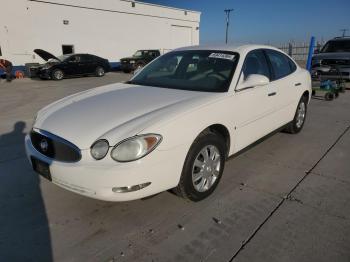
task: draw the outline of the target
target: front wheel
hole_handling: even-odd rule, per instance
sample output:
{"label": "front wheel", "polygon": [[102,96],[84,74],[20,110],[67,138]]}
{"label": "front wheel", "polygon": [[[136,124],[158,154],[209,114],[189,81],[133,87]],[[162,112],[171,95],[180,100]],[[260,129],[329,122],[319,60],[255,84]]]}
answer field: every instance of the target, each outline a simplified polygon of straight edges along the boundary
{"label": "front wheel", "polygon": [[52,79],[55,80],[62,80],[64,77],[64,72],[60,69],[55,69],[52,73]]}
{"label": "front wheel", "polygon": [[307,102],[308,100],[304,95],[300,100],[298,104],[296,112],[293,120],[288,125],[285,130],[287,133],[294,134],[299,133],[303,127],[303,126],[305,122],[307,111]]}
{"label": "front wheel", "polygon": [[224,169],[226,152],[226,148],[224,138],[219,134],[210,131],[206,131],[199,135],[193,143],[187,155],[184,165],[179,184],[174,190],[176,194],[182,197],[187,198],[192,201],[199,201],[209,196],[216,188],[221,178]]}

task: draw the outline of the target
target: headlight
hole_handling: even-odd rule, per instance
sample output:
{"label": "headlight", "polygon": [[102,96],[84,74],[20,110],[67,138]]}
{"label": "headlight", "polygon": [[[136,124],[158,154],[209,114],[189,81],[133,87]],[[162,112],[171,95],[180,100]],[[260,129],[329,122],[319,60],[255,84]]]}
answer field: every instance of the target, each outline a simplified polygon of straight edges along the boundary
{"label": "headlight", "polygon": [[145,156],[155,149],[162,139],[162,135],[152,134],[148,134],[146,135],[142,135],[129,138],[123,141],[118,144],[112,149],[111,156],[115,161],[121,162],[125,162],[134,161],[139,159]]}
{"label": "headlight", "polygon": [[135,62],[136,61],[132,60],[131,59],[130,64],[134,64]]}
{"label": "headlight", "polygon": [[103,159],[106,155],[109,149],[109,144],[107,140],[101,140],[103,139],[96,141],[91,147],[91,154],[94,159],[99,160]]}

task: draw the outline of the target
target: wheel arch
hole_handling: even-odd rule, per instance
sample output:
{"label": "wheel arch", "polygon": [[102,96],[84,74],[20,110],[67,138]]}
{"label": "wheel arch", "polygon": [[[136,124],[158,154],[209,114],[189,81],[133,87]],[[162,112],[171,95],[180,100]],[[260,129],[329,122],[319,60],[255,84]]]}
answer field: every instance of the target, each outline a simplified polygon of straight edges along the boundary
{"label": "wheel arch", "polygon": [[225,125],[221,124],[215,124],[208,126],[206,129],[201,132],[202,134],[205,130],[209,130],[216,133],[220,135],[224,138],[226,146],[226,159],[228,156],[230,151],[231,141],[230,133],[228,129]]}
{"label": "wheel arch", "polygon": [[309,102],[311,98],[310,96],[310,92],[307,90],[303,92],[302,97],[303,97],[307,98],[308,103]]}

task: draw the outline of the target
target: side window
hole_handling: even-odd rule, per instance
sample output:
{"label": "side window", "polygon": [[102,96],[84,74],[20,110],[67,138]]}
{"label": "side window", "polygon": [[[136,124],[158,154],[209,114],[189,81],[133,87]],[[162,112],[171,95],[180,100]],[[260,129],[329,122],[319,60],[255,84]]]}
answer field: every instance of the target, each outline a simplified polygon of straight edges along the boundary
{"label": "side window", "polygon": [[74,62],[80,62],[80,56],[74,55],[75,56],[71,56],[69,59],[69,61]]}
{"label": "side window", "polygon": [[243,69],[244,78],[247,78],[249,75],[254,74],[258,74],[263,75],[269,78],[270,80],[270,73],[267,61],[266,60],[265,56],[262,50],[257,50],[250,52],[246,57],[244,64]]}
{"label": "side window", "polygon": [[292,72],[296,71],[297,67],[294,62],[290,59],[288,57],[289,64],[291,69],[291,73],[294,73]]}
{"label": "side window", "polygon": [[[279,52],[272,50],[266,50],[267,55],[271,63],[272,68],[274,75],[274,80],[276,80],[284,77],[292,73],[293,71],[291,67],[291,63],[294,64],[287,56]],[[296,67],[295,64],[294,67]]]}
{"label": "side window", "polygon": [[93,57],[89,55],[82,55],[80,56],[81,58],[81,62],[89,62],[93,61]]}

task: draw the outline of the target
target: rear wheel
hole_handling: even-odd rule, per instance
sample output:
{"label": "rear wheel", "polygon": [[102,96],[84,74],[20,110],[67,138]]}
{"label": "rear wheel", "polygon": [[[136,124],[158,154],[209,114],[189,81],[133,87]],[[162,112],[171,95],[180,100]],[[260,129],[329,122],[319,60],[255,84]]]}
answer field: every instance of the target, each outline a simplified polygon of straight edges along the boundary
{"label": "rear wheel", "polygon": [[325,99],[326,101],[330,101],[334,99],[334,97],[333,93],[327,92],[325,95]]}
{"label": "rear wheel", "polygon": [[199,201],[209,196],[216,188],[221,178],[224,169],[226,152],[226,148],[224,138],[218,134],[210,131],[206,131],[199,135],[193,143],[187,155],[184,165],[179,184],[173,191],[178,195],[189,199],[192,201]]}
{"label": "rear wheel", "polygon": [[285,132],[292,134],[295,134],[300,132],[305,122],[307,111],[307,105],[308,97],[307,99],[304,95],[300,100],[298,104],[297,108],[293,121],[289,123],[285,130]]}
{"label": "rear wheel", "polygon": [[52,73],[52,79],[55,80],[62,80],[64,77],[64,72],[60,69],[55,69]]}
{"label": "rear wheel", "polygon": [[101,77],[105,75],[105,71],[103,67],[99,66],[95,69],[95,74],[97,77]]}

